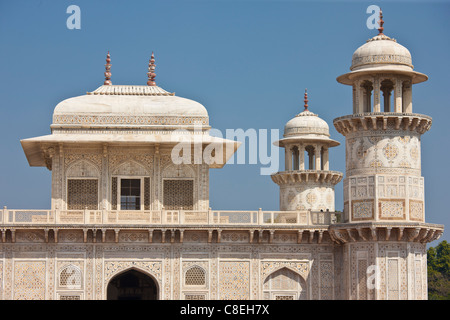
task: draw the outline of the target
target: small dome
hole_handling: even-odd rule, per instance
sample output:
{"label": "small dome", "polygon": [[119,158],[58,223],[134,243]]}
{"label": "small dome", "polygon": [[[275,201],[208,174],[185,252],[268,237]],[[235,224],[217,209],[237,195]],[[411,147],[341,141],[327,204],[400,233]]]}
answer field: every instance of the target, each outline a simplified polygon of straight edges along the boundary
{"label": "small dome", "polygon": [[275,145],[283,147],[287,144],[303,141],[314,142],[312,141],[320,142],[324,142],[330,146],[336,146],[340,144],[337,141],[330,139],[329,128],[328,124],[316,114],[308,110],[308,97],[307,92],[305,89],[304,102],[304,111],[298,114],[292,119],[287,122],[284,128],[284,134],[281,140],[274,142]]}
{"label": "small dome", "polygon": [[381,65],[384,67],[387,65],[394,65],[397,67],[406,68],[407,71],[412,71],[413,68],[411,55],[408,49],[400,44],[394,39],[390,38],[384,34],[380,34],[370,39],[363,45],[358,48],[354,53],[352,57],[352,64],[350,68],[353,71],[359,70],[365,68],[377,67]]}
{"label": "small dome", "polygon": [[299,114],[292,119],[287,122],[284,128],[284,137],[287,137],[303,135],[316,135],[329,137],[329,127],[327,123],[316,114],[313,113],[308,110],[305,110]]}
{"label": "small dome", "polygon": [[351,71],[338,77],[337,81],[343,84],[349,85],[353,85],[354,81],[357,77],[365,75],[382,74],[386,73],[393,74],[400,74],[410,76],[413,84],[424,82],[428,79],[427,75],[413,70],[411,54],[407,48],[397,43],[397,41],[383,34],[379,34],[368,40],[353,53],[352,60]]}
{"label": "small dome", "polygon": [[281,147],[285,146],[286,144],[304,141],[305,142],[319,142],[328,144],[331,147],[340,145],[337,141],[330,139],[329,128],[328,124],[316,114],[306,109],[287,122],[284,128],[284,132],[283,139],[276,141],[274,144]]}

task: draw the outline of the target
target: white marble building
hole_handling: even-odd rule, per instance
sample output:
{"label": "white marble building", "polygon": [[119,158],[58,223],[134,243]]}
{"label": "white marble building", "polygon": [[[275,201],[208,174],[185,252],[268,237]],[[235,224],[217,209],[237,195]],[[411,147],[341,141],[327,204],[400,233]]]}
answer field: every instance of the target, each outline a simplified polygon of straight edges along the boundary
{"label": "white marble building", "polygon": [[[280,211],[223,211],[209,207],[209,168],[220,169],[239,147],[239,143],[210,136],[209,116],[205,107],[194,101],[178,97],[156,85],[154,57],[150,60],[148,85],[112,85],[108,53],[104,84],[92,92],[60,102],[54,110],[50,135],[20,141],[30,166],[46,166],[52,173],[52,201],[50,210],[20,210],[4,208],[1,216],[0,273],[0,299],[58,299],[62,300],[125,299],[235,300],[240,299],[427,299],[426,243],[438,239],[444,226],[425,223],[424,179],[421,175],[420,138],[431,126],[431,117],[412,113],[412,85],[428,80],[427,76],[413,70],[411,56],[408,50],[384,34],[381,26],[378,34],[355,51],[350,72],[337,78],[339,82],[353,87],[353,113],[334,120],[334,126],[346,139],[346,174],[344,180],[344,212],[335,212],[334,186],[344,177],[342,173],[330,170],[329,148],[339,146],[338,142],[330,138],[328,124],[308,109],[308,100],[305,92],[305,110],[286,123],[283,139],[276,143],[285,150],[285,169],[272,175],[272,180],[280,186]],[[181,140],[184,144],[182,155],[185,163],[173,163],[173,149],[180,145]]]}

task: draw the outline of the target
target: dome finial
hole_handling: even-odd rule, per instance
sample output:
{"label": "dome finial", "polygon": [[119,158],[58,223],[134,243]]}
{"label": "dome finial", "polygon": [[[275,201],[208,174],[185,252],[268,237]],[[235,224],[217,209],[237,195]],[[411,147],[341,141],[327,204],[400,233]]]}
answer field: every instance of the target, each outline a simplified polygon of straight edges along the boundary
{"label": "dome finial", "polygon": [[106,60],[107,64],[105,64],[105,72],[104,74],[105,78],[104,85],[112,85],[111,78],[111,71],[110,73],[111,66],[110,61],[111,63],[110,55],[109,51],[108,51]]}
{"label": "dome finial", "polygon": [[379,35],[383,35],[384,28],[383,27],[384,21],[382,20],[383,16],[382,11],[380,8],[379,15],[379,25],[378,32],[379,30]]}
{"label": "dome finial", "polygon": [[305,110],[303,111],[308,111],[308,97],[307,90],[305,87],[304,102],[304,106]]}
{"label": "dome finial", "polygon": [[149,61],[149,66],[148,70],[149,72],[147,73],[148,77],[147,85],[150,86],[156,86],[155,80],[156,74],[154,73],[156,65],[155,64],[154,53],[152,52],[151,58]]}

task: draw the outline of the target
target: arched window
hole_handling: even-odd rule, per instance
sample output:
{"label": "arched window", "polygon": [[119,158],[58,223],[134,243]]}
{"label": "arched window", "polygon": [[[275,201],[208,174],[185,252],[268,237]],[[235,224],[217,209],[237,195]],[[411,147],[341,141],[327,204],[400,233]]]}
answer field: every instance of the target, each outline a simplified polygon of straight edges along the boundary
{"label": "arched window", "polygon": [[206,273],[204,269],[198,266],[193,266],[186,271],[185,276],[185,285],[188,286],[202,286],[206,285]]}
{"label": "arched window", "polygon": [[80,268],[72,264],[65,267],[60,271],[59,276],[59,286],[63,288],[77,289],[81,289],[82,283],[82,274]]}

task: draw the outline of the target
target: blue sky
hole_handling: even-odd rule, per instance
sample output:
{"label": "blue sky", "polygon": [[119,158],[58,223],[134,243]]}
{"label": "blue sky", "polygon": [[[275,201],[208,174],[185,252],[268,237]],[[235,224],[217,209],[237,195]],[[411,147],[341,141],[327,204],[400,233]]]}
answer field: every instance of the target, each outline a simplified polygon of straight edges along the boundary
{"label": "blue sky", "polygon": [[[0,1],[0,8],[0,144],[0,205],[12,208],[50,208],[51,174],[46,168],[29,168],[19,140],[49,134],[53,109],[59,101],[94,90],[102,84],[106,52],[110,50],[112,61],[112,84],[146,84],[148,59],[154,50],[156,58],[157,85],[178,95],[198,101],[208,109],[211,126],[225,132],[226,128],[282,129],[285,123],[303,109],[303,91],[308,88],[310,109],[329,123],[332,138],[341,142],[341,146],[332,149],[330,155],[331,169],[345,172],[344,138],[331,125],[334,118],[351,113],[351,88],[335,82],[336,77],[349,71],[353,51],[378,32],[366,28],[367,7],[373,3],[383,8],[385,33],[412,51],[414,69],[428,75],[431,80],[413,87],[413,111],[433,117],[433,127],[422,138],[422,174],[426,180],[426,222],[450,225],[450,216],[447,212],[450,175],[448,167],[450,157],[448,114],[450,61],[450,3],[446,1],[227,1],[97,1]],[[269,176],[260,175],[261,165],[236,165],[210,170],[210,201],[213,209],[274,210],[279,209],[279,190]],[[81,8],[81,30],[70,30],[66,27],[67,7],[73,4]],[[343,210],[342,183],[336,186],[336,209]],[[439,241],[450,238],[447,230]],[[284,163],[281,153],[280,164]]]}

